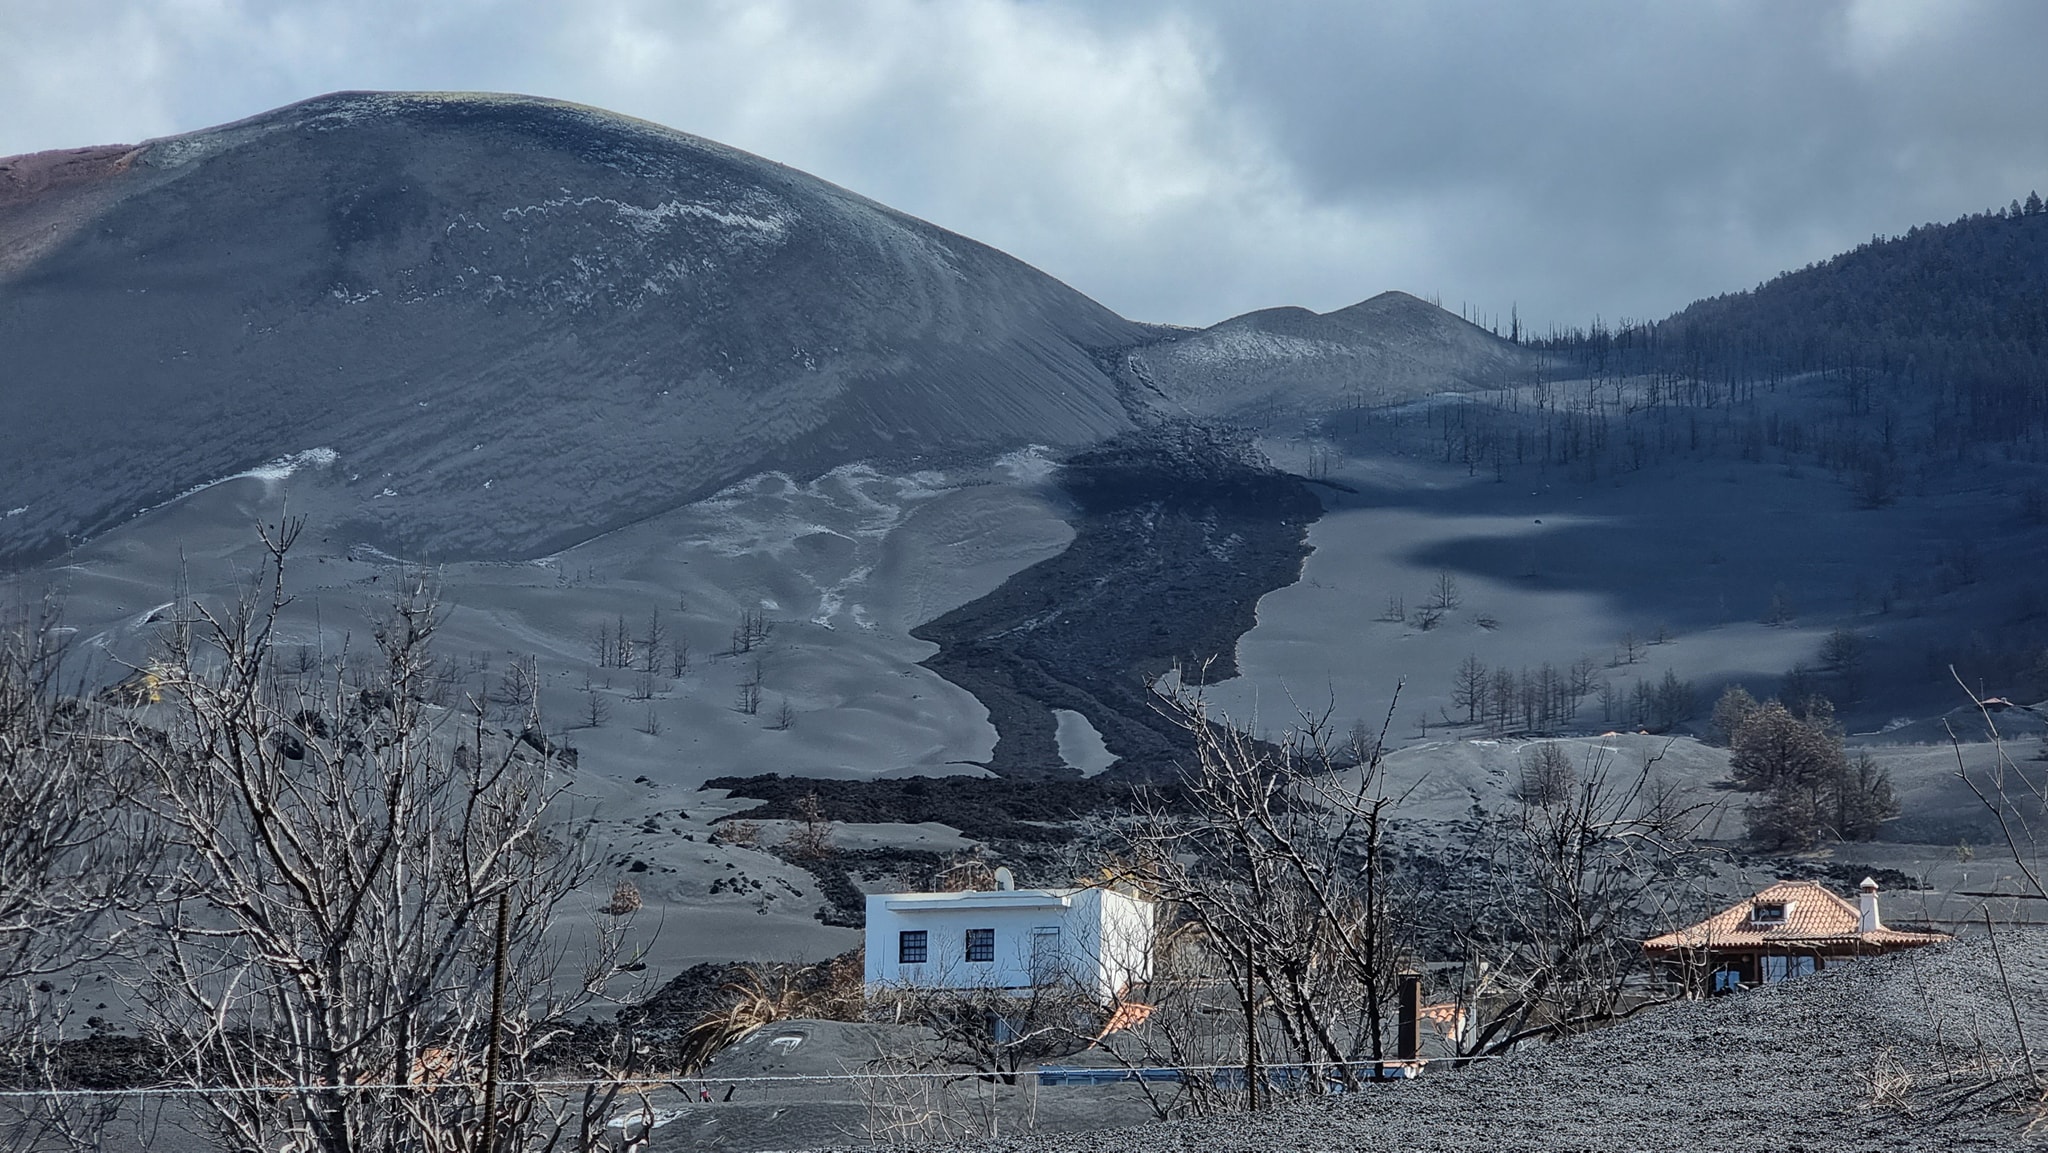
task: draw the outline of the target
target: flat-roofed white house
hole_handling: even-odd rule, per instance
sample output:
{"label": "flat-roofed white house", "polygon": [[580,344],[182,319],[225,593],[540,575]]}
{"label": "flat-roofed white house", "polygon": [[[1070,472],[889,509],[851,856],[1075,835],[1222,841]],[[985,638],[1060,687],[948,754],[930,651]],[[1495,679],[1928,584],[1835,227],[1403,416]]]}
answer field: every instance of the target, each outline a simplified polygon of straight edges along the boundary
{"label": "flat-roofed white house", "polygon": [[1131,984],[1149,979],[1156,903],[1108,888],[1019,889],[1008,887],[1005,869],[996,890],[879,894],[866,897],[865,982],[870,994],[895,987],[1022,990],[1068,982],[1106,1002]]}

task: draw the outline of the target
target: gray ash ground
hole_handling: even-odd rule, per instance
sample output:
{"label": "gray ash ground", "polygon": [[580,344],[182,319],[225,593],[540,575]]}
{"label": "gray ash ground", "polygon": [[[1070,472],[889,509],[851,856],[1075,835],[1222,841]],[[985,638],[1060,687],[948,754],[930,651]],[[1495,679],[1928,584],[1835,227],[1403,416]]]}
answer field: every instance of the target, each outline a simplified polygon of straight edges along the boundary
{"label": "gray ash ground", "polygon": [[1064,552],[1011,577],[996,591],[913,630],[912,636],[939,644],[941,652],[922,663],[971,693],[986,707],[999,735],[988,768],[1001,775],[1073,777],[1058,749],[1053,709],[1070,709],[1086,717],[1122,762],[1110,772],[1118,777],[1170,778],[1188,739],[1174,721],[1160,713],[1148,686],[1177,663],[1217,679],[1234,676],[1236,641],[1254,625],[1259,597],[1299,580],[1309,526],[1321,513],[1321,504],[1306,482],[1275,470],[1226,435],[1198,425],[1176,423],[1124,436],[1073,457],[1061,473],[1062,485],[1074,502],[1076,538]]}
{"label": "gray ash ground", "polygon": [[[2048,1145],[2048,1134],[2027,1130],[2044,1112],[2041,1090],[2028,1087],[2019,1038],[1992,951],[1981,929],[1950,946],[1848,963],[1809,977],[1732,996],[1655,1008],[1617,1026],[1458,1071],[1434,1070],[1411,1082],[1271,1110],[1114,1130],[974,1141],[956,1148],[1019,1153],[1350,1150],[1425,1153],[1473,1150],[1844,1150],[2007,1149]],[[2001,928],[1997,937],[2026,1039],[2038,1048],[2048,1041],[2048,930]]]}

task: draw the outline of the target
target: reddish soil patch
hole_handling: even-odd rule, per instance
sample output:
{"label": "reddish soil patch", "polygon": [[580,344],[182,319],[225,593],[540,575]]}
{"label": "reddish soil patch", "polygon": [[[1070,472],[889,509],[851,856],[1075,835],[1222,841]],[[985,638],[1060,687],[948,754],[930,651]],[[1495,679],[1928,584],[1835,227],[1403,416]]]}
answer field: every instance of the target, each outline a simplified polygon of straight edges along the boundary
{"label": "reddish soil patch", "polygon": [[140,149],[130,145],[109,145],[47,151],[0,158],[0,211],[32,202],[48,192],[103,179],[125,172]]}

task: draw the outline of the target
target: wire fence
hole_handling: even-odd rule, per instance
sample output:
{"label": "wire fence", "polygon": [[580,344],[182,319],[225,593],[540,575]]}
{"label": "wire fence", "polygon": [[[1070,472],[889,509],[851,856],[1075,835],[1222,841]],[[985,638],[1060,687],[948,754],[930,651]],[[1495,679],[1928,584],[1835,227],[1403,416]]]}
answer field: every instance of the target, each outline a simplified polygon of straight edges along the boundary
{"label": "wire fence", "polygon": [[[1042,1084],[1072,1083],[1077,1074],[1126,1080],[1164,1080],[1194,1074],[1244,1074],[1247,1065],[1242,1062],[1193,1065],[1158,1065],[1060,1066],[1001,1071],[959,1069],[725,1076],[687,1075],[568,1079],[504,1079],[497,1082],[499,1090],[620,1090],[628,1092],[668,1089],[687,1091],[708,1087],[850,1083],[898,1083],[908,1080],[984,1081],[1009,1078],[1038,1080]],[[0,1089],[0,1099],[162,1097],[231,1094],[246,1095],[483,1091],[485,1080],[427,1080],[402,1083],[283,1084],[74,1088]],[[1499,1053],[1409,1059],[1361,1060],[1348,1066],[1358,1079],[1372,1080],[1377,1069],[1417,1069],[1433,1064],[1449,1066],[1478,1061],[1506,1059],[1516,1054]],[[1260,1064],[1256,1067],[1260,1078],[1295,1079],[1312,1074],[1336,1080],[1343,1075],[1338,1065]]]}

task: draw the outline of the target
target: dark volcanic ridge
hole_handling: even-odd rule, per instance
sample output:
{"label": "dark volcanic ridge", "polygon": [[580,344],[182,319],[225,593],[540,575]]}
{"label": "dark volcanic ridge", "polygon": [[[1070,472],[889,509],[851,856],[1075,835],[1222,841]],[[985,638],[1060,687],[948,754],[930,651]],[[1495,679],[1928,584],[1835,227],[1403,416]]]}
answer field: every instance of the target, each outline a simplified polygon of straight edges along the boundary
{"label": "dark volcanic ridge", "polygon": [[1130,427],[1125,404],[1095,358],[1149,334],[1022,262],[783,166],[665,128],[573,105],[523,97],[348,93],[318,98],[238,123],[128,148],[37,155],[0,164],[0,348],[6,349],[0,404],[13,417],[0,428],[0,564],[39,558],[193,487],[310,449],[333,450],[326,479],[342,491],[347,531],[397,553],[440,558],[530,556],[587,538],[772,468],[802,477],[852,460],[909,461],[1037,444],[1080,447]]}

